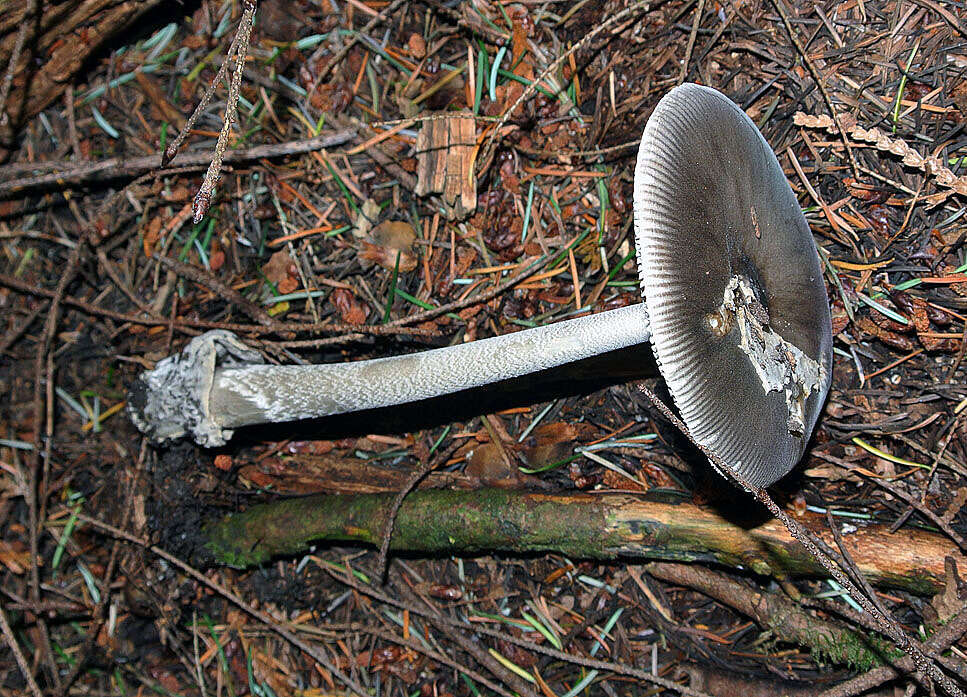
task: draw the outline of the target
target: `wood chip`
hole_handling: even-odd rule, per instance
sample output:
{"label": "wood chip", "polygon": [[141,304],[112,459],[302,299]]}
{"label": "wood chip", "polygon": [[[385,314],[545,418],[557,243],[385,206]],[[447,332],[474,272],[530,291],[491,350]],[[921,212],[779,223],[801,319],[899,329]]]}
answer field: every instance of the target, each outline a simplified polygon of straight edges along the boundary
{"label": "wood chip", "polygon": [[469,113],[456,115],[452,118],[433,120],[425,122],[417,138],[418,167],[417,171],[418,181],[415,193],[420,196],[441,193],[446,216],[450,220],[464,219],[476,209],[476,182],[472,166],[472,155],[475,143],[475,126],[473,117]]}

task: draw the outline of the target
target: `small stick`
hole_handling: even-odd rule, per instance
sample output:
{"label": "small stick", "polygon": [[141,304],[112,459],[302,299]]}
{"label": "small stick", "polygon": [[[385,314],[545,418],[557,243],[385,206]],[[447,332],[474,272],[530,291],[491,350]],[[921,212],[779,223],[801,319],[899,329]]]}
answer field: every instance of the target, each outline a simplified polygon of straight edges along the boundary
{"label": "small stick", "polygon": [[[218,137],[210,165],[204,177],[203,183],[193,201],[193,221],[196,225],[203,219],[210,206],[211,200],[221,176],[221,166],[237,110],[241,82],[257,5],[255,0],[245,0],[244,9],[235,40],[229,50],[229,57],[234,52],[236,64],[234,73],[230,82],[223,125]],[[228,55],[219,72],[228,64]],[[187,127],[182,133],[187,132]]]}
{"label": "small stick", "polygon": [[2,607],[0,607],[0,628],[6,641],[31,692],[36,697],[42,697],[43,695],[21,650],[18,644]]}
{"label": "small stick", "polygon": [[371,19],[359,32],[355,32],[348,42],[342,47],[322,69],[313,84],[309,94],[311,94],[316,89],[323,79],[325,79],[336,65],[344,58],[359,39],[359,37],[366,34],[370,31],[378,24],[386,20],[399,6],[403,4],[404,0],[394,0],[391,4],[386,7]]}
{"label": "small stick", "polygon": [[[0,183],[0,199],[7,199],[39,189],[50,188],[64,189],[99,182],[139,176],[149,173],[151,177],[175,174],[190,168],[205,167],[210,161],[210,156],[206,153],[191,152],[180,156],[177,167],[157,169],[157,155],[132,158],[115,157],[94,162],[72,163],[68,162],[36,163],[32,169],[52,169],[49,173],[30,177],[13,179]],[[261,145],[250,148],[230,151],[223,157],[223,163],[238,164],[270,158],[300,155],[322,149],[343,145],[355,137],[355,129],[345,129],[306,139],[274,144]],[[19,163],[0,168],[0,177],[23,171],[24,167]]]}
{"label": "small stick", "polygon": [[428,458],[403,486],[391,505],[387,517],[382,536],[376,568],[378,579],[385,580],[388,552],[396,519],[400,508],[405,498],[419,482],[439,465],[447,462],[452,455],[462,444],[458,441],[434,458]]}
{"label": "small stick", "polygon": [[782,522],[790,533],[873,618],[888,637],[912,659],[918,670],[936,681],[950,694],[960,697],[967,697],[923,652],[917,644],[913,643],[902,629],[888,613],[881,612],[877,602],[872,601],[862,593],[850,579],[819,547],[822,543],[779,507],[764,489],[752,486],[729,465],[708,448],[696,441],[684,423],[645,385],[639,383],[639,388],[665,417],[691,442],[704,453],[715,469],[747,490],[777,518]]}
{"label": "small stick", "polygon": [[0,127],[7,126],[13,116],[6,111],[7,104],[18,62],[21,56],[26,40],[28,31],[34,21],[37,8],[37,0],[28,0],[10,57],[6,72],[0,87]]}
{"label": "small stick", "polygon": [[240,596],[224,587],[189,564],[161,548],[122,529],[95,518],[79,513],[77,519],[98,529],[146,549],[177,567],[206,587],[219,594],[246,613],[264,624],[281,637],[310,656],[361,697],[369,697],[369,692],[341,670],[323,653],[300,638],[282,622],[276,620],[269,614],[255,608],[243,600]]}

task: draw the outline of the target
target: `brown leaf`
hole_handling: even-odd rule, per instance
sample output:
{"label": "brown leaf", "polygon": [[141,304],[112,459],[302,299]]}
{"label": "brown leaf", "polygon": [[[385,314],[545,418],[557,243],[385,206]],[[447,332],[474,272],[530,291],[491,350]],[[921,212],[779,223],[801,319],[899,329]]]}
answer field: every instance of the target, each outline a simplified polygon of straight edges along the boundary
{"label": "brown leaf", "polygon": [[480,480],[482,484],[492,486],[506,486],[508,482],[516,481],[520,472],[516,467],[508,466],[499,447],[492,442],[488,442],[477,445],[470,451],[468,463],[464,471],[466,475],[474,477]]}
{"label": "brown leaf", "polygon": [[150,258],[160,237],[160,232],[162,225],[162,219],[158,216],[153,216],[150,220],[145,230],[143,237],[143,248],[145,256]]}
{"label": "brown leaf", "polygon": [[931,600],[931,605],[936,612],[939,620],[944,622],[962,610],[964,606],[964,600],[967,596],[967,592],[963,592],[964,585],[959,576],[956,564],[952,557],[948,556],[945,559],[945,586],[943,591],[934,596]]}
{"label": "brown leaf", "polygon": [[855,320],[858,328],[875,338],[899,350],[908,352],[913,350],[913,342],[909,337],[897,334],[879,326],[867,317],[860,317]]}
{"label": "brown leaf", "polygon": [[967,502],[967,487],[959,487],[953,499],[942,516],[942,520],[949,525]]}
{"label": "brown leaf", "polygon": [[222,248],[220,243],[217,239],[213,239],[209,256],[209,263],[210,269],[214,272],[219,270],[223,267],[226,260],[226,256],[225,252]]}
{"label": "brown leaf", "polygon": [[605,469],[602,473],[602,483],[606,488],[628,491],[635,491],[644,492],[649,489],[637,480],[633,480],[609,469]]}
{"label": "brown leaf", "polygon": [[833,301],[830,306],[831,311],[832,333],[834,337],[846,329],[850,322],[849,316],[846,312],[844,305],[841,301]]}
{"label": "brown leaf", "polygon": [[343,322],[353,325],[361,325],[365,323],[368,313],[368,309],[355,296],[352,291],[344,288],[336,288],[330,296],[330,300],[338,311]]}
{"label": "brown leaf", "polygon": [[[352,99],[353,94],[350,86],[341,82],[320,85],[310,96],[310,103],[321,111],[333,114],[337,114],[343,111],[348,106]],[[306,87],[312,87],[310,82]]]}
{"label": "brown leaf", "polygon": [[568,456],[577,442],[593,428],[589,424],[556,422],[546,424],[542,424],[535,428],[523,443],[524,447],[523,454],[525,462],[532,466],[537,466],[556,462]]}
{"label": "brown leaf", "polygon": [[283,290],[283,281],[287,286],[291,284],[291,280],[286,280],[294,278],[298,284],[295,262],[286,250],[282,250],[273,254],[268,261],[262,268],[262,272],[266,280],[268,281],[281,293],[291,292],[291,290]]}
{"label": "brown leaf", "polygon": [[18,575],[22,575],[30,565],[30,553],[26,546],[18,540],[8,542],[0,539],[0,563],[7,567],[11,573]]}

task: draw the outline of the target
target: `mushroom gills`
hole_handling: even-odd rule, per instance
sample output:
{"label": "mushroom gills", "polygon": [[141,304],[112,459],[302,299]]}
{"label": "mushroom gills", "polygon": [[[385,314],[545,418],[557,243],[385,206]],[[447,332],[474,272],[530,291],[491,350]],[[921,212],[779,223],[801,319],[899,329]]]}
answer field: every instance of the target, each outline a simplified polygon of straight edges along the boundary
{"label": "mushroom gills", "polygon": [[711,315],[717,319],[726,316],[732,318],[730,323],[719,319],[724,325],[737,325],[740,335],[739,348],[745,354],[760,380],[765,394],[775,391],[784,393],[788,412],[787,425],[790,434],[801,438],[806,435],[805,414],[806,402],[811,392],[820,393],[826,383],[825,366],[811,358],[796,346],[782,337],[769,325],[768,314],[758,299],[748,279],[740,275],[734,275],[726,286],[722,304],[718,312]]}

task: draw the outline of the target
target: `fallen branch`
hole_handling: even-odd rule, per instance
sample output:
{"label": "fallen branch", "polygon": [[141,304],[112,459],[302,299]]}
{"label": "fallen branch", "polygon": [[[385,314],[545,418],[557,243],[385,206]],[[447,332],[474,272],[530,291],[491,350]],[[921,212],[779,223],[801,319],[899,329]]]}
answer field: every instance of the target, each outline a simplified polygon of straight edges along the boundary
{"label": "fallen branch", "polygon": [[[555,551],[570,556],[605,560],[627,557],[664,560],[712,562],[773,577],[827,576],[823,569],[777,520],[747,528],[714,510],[690,504],[668,504],[620,493],[553,495],[484,488],[476,491],[427,490],[410,493],[400,508],[390,548],[399,551],[454,554],[486,551],[533,552]],[[378,545],[395,496],[391,493],[353,496],[312,496],[257,505],[208,524],[203,531],[202,544],[215,562],[240,567],[260,564],[277,555],[302,553],[312,542],[350,542]],[[858,568],[874,585],[904,589],[925,596],[939,591],[944,585],[944,556],[952,556],[962,568],[967,562],[943,536],[909,528],[891,535],[887,525],[869,525],[846,538]],[[834,544],[820,515],[807,514],[800,522],[827,543]]]}
{"label": "fallen branch", "polygon": [[[121,35],[151,9],[161,4],[160,0],[70,0],[63,2],[45,1],[37,8],[35,3],[21,1],[0,3],[0,67],[13,63],[12,87],[2,109],[8,118],[0,118],[0,147],[12,147],[12,139],[17,129],[52,103],[67,89],[72,87],[75,78],[86,66],[90,57],[100,52],[112,37]],[[17,50],[18,39],[29,34],[30,38],[23,46],[30,50]],[[37,56],[44,57],[40,64],[33,59]],[[25,24],[30,24],[25,33],[20,30]]]}
{"label": "fallen branch", "polygon": [[695,566],[655,562],[644,567],[649,574],[661,580],[694,589],[731,607],[754,620],[759,626],[772,630],[780,640],[806,647],[823,660],[861,670],[867,670],[882,664],[895,650],[891,644],[873,634],[867,635],[815,617],[780,594],[753,589],[729,577]]}
{"label": "fallen branch", "polygon": [[[117,157],[90,163],[64,163],[63,167],[46,174],[10,180],[0,183],[0,199],[11,198],[36,190],[50,188],[65,189],[108,180],[132,178],[154,170],[163,176],[166,170],[158,168],[159,159],[157,155],[132,158]],[[296,155],[345,144],[355,136],[355,130],[345,129],[303,140],[263,145],[226,152],[223,159],[224,164],[246,163],[262,159]],[[179,156],[175,169],[180,170],[191,166],[208,167],[212,159],[210,151],[186,153]],[[38,163],[38,168],[49,167],[44,163]],[[4,169],[0,167],[0,177],[4,176]]]}

